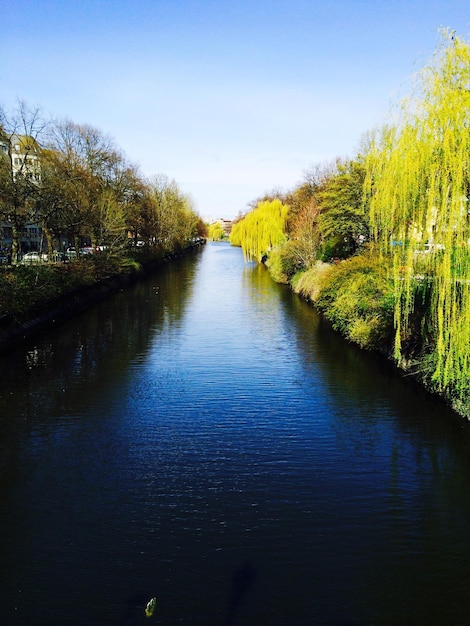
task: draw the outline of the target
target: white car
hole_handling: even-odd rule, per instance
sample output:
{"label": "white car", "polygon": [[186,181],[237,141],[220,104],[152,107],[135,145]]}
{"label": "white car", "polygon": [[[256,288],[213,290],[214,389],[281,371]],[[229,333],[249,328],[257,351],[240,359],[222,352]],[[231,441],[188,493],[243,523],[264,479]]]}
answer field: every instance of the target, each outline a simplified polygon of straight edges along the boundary
{"label": "white car", "polygon": [[44,262],[48,260],[48,255],[46,254],[39,254],[41,253],[34,251],[32,251],[25,254],[24,255],[21,261],[22,264],[32,264]]}

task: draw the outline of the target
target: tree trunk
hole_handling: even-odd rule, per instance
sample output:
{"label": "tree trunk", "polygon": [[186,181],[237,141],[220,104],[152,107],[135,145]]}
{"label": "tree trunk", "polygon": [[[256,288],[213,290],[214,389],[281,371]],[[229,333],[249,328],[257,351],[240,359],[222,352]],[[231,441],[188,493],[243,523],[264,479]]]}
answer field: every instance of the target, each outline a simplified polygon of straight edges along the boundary
{"label": "tree trunk", "polygon": [[20,237],[19,230],[16,223],[12,223],[12,240],[11,255],[11,259],[12,265],[16,265],[19,261],[18,257],[20,248]]}

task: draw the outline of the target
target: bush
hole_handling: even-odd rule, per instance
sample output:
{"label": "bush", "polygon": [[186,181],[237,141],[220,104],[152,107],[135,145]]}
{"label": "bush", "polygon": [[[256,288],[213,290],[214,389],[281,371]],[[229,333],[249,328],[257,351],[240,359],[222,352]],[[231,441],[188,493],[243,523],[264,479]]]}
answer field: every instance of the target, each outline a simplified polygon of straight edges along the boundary
{"label": "bush", "polygon": [[296,274],[292,279],[291,284],[294,291],[309,300],[315,303],[323,287],[327,284],[328,278],[328,274],[332,271],[333,267],[332,265],[318,261],[313,267],[304,272]]}
{"label": "bush", "polygon": [[290,282],[295,274],[299,272],[304,272],[307,268],[307,260],[313,256],[312,247],[306,242],[295,239],[287,241],[283,246],[271,252],[268,259],[267,265],[274,280],[278,282],[286,283]]}
{"label": "bush", "polygon": [[362,348],[388,350],[392,347],[394,334],[393,319],[394,306],[393,287],[380,260],[368,253],[355,256],[331,266],[331,270],[325,274],[316,299],[316,304],[335,329],[339,331],[349,339],[359,344]]}
{"label": "bush", "polygon": [[0,316],[10,316],[15,320],[20,321],[37,306],[51,300],[57,296],[94,281],[93,274],[84,262],[78,262],[68,265],[63,264],[34,266],[17,266],[8,268],[0,273]]}
{"label": "bush", "polygon": [[47,264],[31,266],[20,265],[4,268],[0,271],[0,317],[10,316],[13,320],[22,321],[37,307],[51,301],[58,296],[71,292],[78,288],[90,285],[104,278],[126,272],[138,271],[141,266],[136,260],[126,257],[118,257],[105,253],[80,258],[68,263]]}
{"label": "bush", "polygon": [[266,265],[273,280],[279,283],[288,284],[288,278],[283,270],[282,258],[281,253],[281,249],[277,249],[271,252],[266,262]]}

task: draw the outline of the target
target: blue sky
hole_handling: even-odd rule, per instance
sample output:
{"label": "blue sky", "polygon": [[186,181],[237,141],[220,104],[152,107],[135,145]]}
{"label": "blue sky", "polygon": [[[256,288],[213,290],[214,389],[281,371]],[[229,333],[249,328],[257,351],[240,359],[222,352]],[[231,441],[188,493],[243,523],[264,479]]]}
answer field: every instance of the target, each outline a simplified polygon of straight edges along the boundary
{"label": "blue sky", "polygon": [[469,41],[470,7],[468,0],[329,0],[20,0],[2,3],[0,33],[0,104],[10,110],[19,98],[53,117],[91,124],[110,136],[145,176],[163,173],[176,180],[182,190],[192,197],[197,211],[204,217],[233,217],[247,209],[247,203],[273,188],[290,189],[301,181],[305,171],[315,164],[355,154],[366,131],[385,122],[392,103],[404,92],[411,76],[428,62],[439,40],[439,27],[449,27]]}

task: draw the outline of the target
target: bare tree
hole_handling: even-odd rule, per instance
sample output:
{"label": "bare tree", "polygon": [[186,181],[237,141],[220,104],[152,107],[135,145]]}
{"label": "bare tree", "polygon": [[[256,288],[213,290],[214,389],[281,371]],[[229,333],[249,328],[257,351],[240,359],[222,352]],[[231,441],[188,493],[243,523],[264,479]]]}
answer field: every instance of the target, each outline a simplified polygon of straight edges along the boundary
{"label": "bare tree", "polygon": [[116,148],[112,139],[90,125],[80,125],[68,120],[53,123],[49,136],[49,160],[52,165],[50,184],[56,195],[61,196],[62,214],[62,229],[78,248],[81,239],[90,239],[93,246],[101,244],[108,238],[110,243],[123,240],[125,235],[125,224],[121,199],[123,171],[128,167],[124,158]]}

